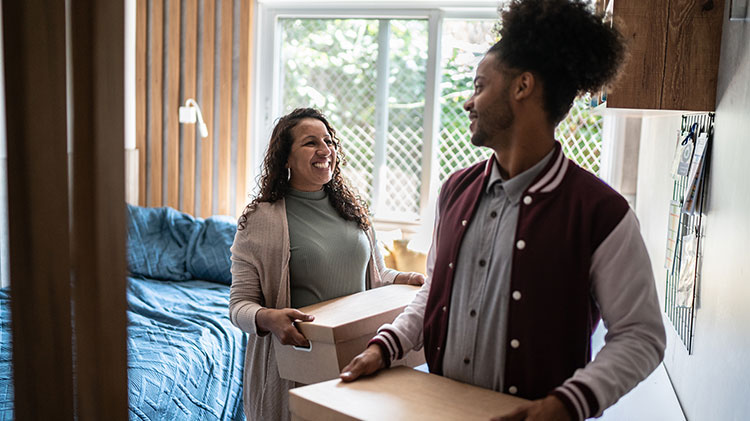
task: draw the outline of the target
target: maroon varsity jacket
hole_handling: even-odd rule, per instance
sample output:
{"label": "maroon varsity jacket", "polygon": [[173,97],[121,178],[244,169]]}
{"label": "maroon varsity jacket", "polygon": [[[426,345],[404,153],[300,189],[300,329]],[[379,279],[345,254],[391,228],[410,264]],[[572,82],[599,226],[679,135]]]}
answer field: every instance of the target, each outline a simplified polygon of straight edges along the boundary
{"label": "maroon varsity jacket", "polygon": [[[590,336],[600,318],[597,306],[592,297],[589,271],[593,252],[623,218],[628,209],[627,201],[602,181],[566,158],[556,141],[554,156],[543,171],[524,193],[520,204],[511,273],[510,290],[521,292],[521,299],[511,299],[508,316],[504,391],[529,399],[537,399],[547,395],[591,360]],[[447,333],[452,288],[461,288],[460,284],[454,283],[454,270],[464,233],[475,212],[491,171],[492,158],[453,174],[443,185],[438,205],[440,217],[434,245],[436,256],[431,288],[424,315],[424,344],[426,360],[432,373],[441,374]],[[578,383],[595,413],[598,405],[592,391],[585,385]],[[515,348],[510,345],[512,339],[517,341]]]}

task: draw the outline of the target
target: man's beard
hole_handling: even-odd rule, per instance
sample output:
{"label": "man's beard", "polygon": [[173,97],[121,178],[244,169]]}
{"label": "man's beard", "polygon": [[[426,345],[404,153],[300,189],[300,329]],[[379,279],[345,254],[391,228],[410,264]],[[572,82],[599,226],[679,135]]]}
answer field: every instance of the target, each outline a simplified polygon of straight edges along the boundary
{"label": "man's beard", "polygon": [[[501,132],[506,130],[511,127],[514,121],[514,113],[507,102],[501,107],[502,111],[495,121],[491,122],[493,127],[493,135],[497,135]],[[480,120],[476,119],[476,128],[474,133],[471,138],[471,143],[476,146],[489,146],[490,140],[493,136],[486,132],[480,124]]]}

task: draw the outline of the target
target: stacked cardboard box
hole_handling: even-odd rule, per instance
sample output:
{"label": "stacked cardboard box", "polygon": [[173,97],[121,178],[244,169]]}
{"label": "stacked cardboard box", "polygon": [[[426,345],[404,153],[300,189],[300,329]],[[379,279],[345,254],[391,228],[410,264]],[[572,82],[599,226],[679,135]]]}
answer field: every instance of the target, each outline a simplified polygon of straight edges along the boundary
{"label": "stacked cardboard box", "polygon": [[527,400],[462,383],[440,376],[425,373],[405,367],[397,367],[381,371],[373,376],[363,378],[351,383],[334,380],[293,389],[289,392],[290,398],[289,402],[293,420],[302,421],[333,420],[486,420],[511,412]]}
{"label": "stacked cardboard box", "polygon": [[[280,377],[304,384],[310,384],[337,378],[340,372],[354,357],[365,349],[367,343],[374,335],[381,325],[392,322],[415,297],[419,287],[404,285],[390,285],[300,308],[302,312],[316,316],[314,321],[297,323],[298,328],[311,344],[309,349],[282,345],[276,338],[274,344]],[[423,352],[410,352],[403,360],[396,361],[393,365],[403,365],[416,366],[424,363]]]}

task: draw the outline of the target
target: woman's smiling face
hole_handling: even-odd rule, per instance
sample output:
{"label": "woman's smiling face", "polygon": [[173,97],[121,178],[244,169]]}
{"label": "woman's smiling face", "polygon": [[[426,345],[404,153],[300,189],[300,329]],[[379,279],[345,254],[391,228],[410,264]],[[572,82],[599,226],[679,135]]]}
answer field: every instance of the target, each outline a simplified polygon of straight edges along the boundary
{"label": "woman's smiling face", "polygon": [[328,183],[331,179],[336,165],[336,146],[324,123],[316,118],[306,118],[299,121],[296,126],[292,128],[291,133],[293,140],[286,167],[290,169],[290,185],[293,189],[301,191],[318,191],[322,189],[324,184]]}

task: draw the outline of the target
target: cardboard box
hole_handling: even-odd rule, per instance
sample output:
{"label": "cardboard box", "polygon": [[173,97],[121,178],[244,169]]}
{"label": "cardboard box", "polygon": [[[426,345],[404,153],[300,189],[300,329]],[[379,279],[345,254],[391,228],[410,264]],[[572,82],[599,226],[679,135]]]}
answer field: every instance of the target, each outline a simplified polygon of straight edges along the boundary
{"label": "cardboard box", "polygon": [[289,403],[293,420],[304,421],[331,420],[486,420],[511,412],[528,401],[523,399],[455,381],[441,376],[430,374],[404,367],[397,367],[382,371],[373,376],[363,378],[351,383],[345,383],[338,380],[333,380],[290,390]]}
{"label": "cardboard box", "polygon": [[[302,312],[316,316],[314,322],[301,322],[297,324],[298,328],[311,343],[310,349],[283,345],[274,337],[274,346],[280,377],[304,384],[310,384],[338,378],[340,371],[357,355],[364,350],[381,325],[392,322],[415,297],[419,287],[407,285],[389,285],[386,286],[300,308]],[[408,353],[404,359],[394,362],[394,365],[404,365],[416,366],[424,363],[423,351]]]}

